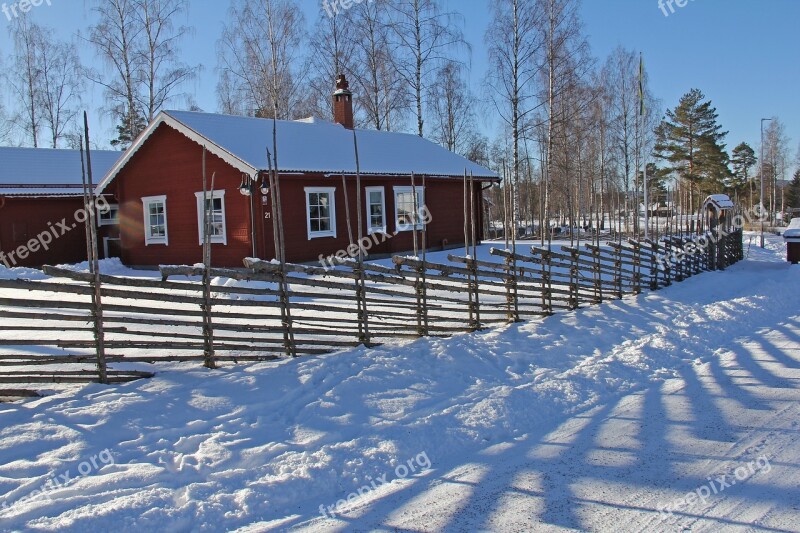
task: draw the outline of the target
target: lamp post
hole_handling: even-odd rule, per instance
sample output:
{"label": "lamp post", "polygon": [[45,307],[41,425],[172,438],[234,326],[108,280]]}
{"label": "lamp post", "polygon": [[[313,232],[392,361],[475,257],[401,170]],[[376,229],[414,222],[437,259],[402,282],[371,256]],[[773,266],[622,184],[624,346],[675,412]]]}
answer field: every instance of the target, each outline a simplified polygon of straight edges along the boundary
{"label": "lamp post", "polygon": [[[256,237],[255,216],[254,196],[259,189],[259,175],[253,176],[242,172],[242,181],[239,190],[242,195],[249,198],[250,210],[250,225],[251,233],[252,255],[255,258],[257,254]],[[269,192],[265,180],[261,185],[260,191],[265,197]]]}
{"label": "lamp post", "polygon": [[765,189],[764,184],[764,122],[773,120],[770,118],[761,118],[761,135],[760,178],[760,207],[761,212],[759,213],[760,223],[760,242],[761,248],[765,248],[765,241],[764,212],[765,209],[764,200]]}

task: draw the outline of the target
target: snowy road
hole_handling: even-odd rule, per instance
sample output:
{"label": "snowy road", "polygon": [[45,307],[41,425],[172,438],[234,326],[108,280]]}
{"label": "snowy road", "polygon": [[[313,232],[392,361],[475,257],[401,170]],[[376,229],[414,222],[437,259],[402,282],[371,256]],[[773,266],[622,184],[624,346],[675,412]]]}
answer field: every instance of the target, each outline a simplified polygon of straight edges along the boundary
{"label": "snowy road", "polygon": [[[423,340],[296,361],[229,368],[215,373],[188,367],[160,366],[156,379],[115,387],[94,386],[22,404],[0,405],[0,530],[75,531],[255,531],[295,529],[309,531],[683,531],[800,531],[800,269],[781,262],[781,242],[774,238],[768,251],[752,250],[750,258],[723,273],[708,273],[658,292],[475,335]],[[361,488],[363,496],[340,508],[336,504]]]}
{"label": "snowy road", "polygon": [[[535,432],[522,438],[489,447],[409,486],[406,490],[369,506],[351,519],[315,520],[297,529],[311,531],[338,529],[401,531],[620,531],[764,531],[800,531],[800,278],[800,269],[781,265],[752,262],[730,274],[733,287],[715,289],[721,302],[695,306],[688,316],[662,315],[677,328],[660,329],[639,338],[634,349],[645,351],[690,335],[674,345],[686,354],[686,364],[675,366],[676,378],[651,382],[645,389],[604,402],[561,423],[554,429]],[[648,298],[655,302],[665,296],[675,301],[699,289],[694,285]],[[634,347],[622,345],[616,352],[621,355]]]}

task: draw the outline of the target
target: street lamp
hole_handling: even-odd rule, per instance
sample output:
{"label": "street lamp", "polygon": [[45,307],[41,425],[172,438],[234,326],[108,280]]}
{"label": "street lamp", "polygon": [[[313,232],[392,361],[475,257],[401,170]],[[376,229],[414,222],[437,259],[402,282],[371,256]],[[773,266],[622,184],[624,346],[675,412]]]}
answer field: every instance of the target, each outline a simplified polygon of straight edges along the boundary
{"label": "street lamp", "polygon": [[759,215],[761,225],[760,232],[760,242],[761,248],[765,248],[765,241],[764,212],[765,208],[764,203],[765,186],[764,188],[764,122],[773,120],[770,118],[761,118],[761,141],[760,172],[760,202],[761,212]]}
{"label": "street lamp", "polygon": [[[259,189],[258,183],[259,179],[259,175],[251,176],[247,173],[243,173],[239,190],[242,195],[249,198],[250,214],[250,223],[252,250],[252,257],[256,257],[257,253],[256,238],[255,216],[254,195]],[[262,195],[266,196],[269,191],[264,181],[260,188]]]}

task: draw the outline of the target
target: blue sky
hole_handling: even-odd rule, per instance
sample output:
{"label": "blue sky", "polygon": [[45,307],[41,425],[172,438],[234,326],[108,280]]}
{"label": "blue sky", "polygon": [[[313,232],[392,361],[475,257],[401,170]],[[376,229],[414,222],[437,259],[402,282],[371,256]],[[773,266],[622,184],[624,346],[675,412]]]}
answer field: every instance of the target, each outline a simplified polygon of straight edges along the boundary
{"label": "blue sky", "polygon": [[[717,107],[723,127],[730,132],[727,141],[730,149],[744,139],[756,148],[759,142],[760,117],[779,116],[787,127],[793,156],[800,140],[800,107],[797,102],[800,79],[796,25],[800,17],[800,0],[690,0],[685,7],[675,6],[675,12],[666,17],[655,0],[584,0],[582,13],[593,54],[600,63],[617,44],[642,51],[651,77],[651,89],[666,107],[674,107],[681,95],[695,87],[701,89]],[[215,111],[216,55],[215,46],[227,11],[228,1],[190,0],[190,11],[183,22],[195,27],[194,35],[183,44],[186,62],[204,65],[198,81],[186,87],[205,111]],[[465,15],[465,32],[473,48],[471,79],[474,91],[480,96],[482,79],[486,69],[484,38],[489,10],[487,0],[448,0]],[[61,38],[84,32],[93,19],[89,10],[93,0],[50,0],[52,5],[44,4],[31,12],[37,22],[54,27]],[[112,135],[112,123],[98,114],[103,94],[96,88],[88,92],[87,108],[92,116],[95,140],[104,145]],[[309,30],[321,10],[318,0],[301,0]],[[7,31],[0,31],[0,55],[7,55],[10,45]],[[96,61],[90,49],[83,46],[84,59],[88,64]],[[8,23],[0,14],[0,26]]]}

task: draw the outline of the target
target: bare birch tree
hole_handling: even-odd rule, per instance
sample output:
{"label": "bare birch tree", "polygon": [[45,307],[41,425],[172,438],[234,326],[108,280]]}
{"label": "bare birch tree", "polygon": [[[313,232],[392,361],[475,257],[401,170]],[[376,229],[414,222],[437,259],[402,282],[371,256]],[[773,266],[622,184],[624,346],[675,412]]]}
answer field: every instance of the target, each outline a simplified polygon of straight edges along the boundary
{"label": "bare birch tree", "polygon": [[786,127],[778,117],[773,117],[764,131],[764,145],[763,149],[764,165],[764,174],[765,191],[767,196],[764,200],[764,205],[769,205],[770,218],[780,209],[782,204],[779,191],[778,182],[785,179],[790,162],[789,147],[789,139],[786,133]]}
{"label": "bare birch tree", "polygon": [[432,138],[437,142],[449,150],[463,155],[467,153],[469,145],[475,134],[474,124],[476,119],[475,110],[475,102],[465,81],[462,67],[456,63],[446,63],[438,71],[434,82],[429,90],[429,107],[432,117]]}
{"label": "bare birch tree", "polygon": [[[546,165],[543,208],[546,220],[549,220],[551,209],[551,188],[553,184],[556,158],[555,150],[558,144],[564,161],[569,162],[569,140],[566,134],[566,124],[581,113],[586,102],[570,106],[565,101],[565,95],[579,87],[579,80],[583,79],[592,65],[588,55],[588,46],[578,12],[580,4],[579,0],[539,0],[543,14],[539,21],[544,44],[541,50],[542,79],[540,100],[546,103],[547,142],[545,159]],[[563,179],[570,179],[569,169],[561,167],[561,174]],[[559,184],[560,190],[567,190],[570,184]]]}
{"label": "bare birch tree", "polygon": [[383,2],[365,2],[351,8],[352,16],[351,22],[355,38],[356,54],[355,64],[357,64],[360,75],[353,80],[359,93],[359,103],[366,117],[366,125],[377,130],[397,130],[409,106],[409,96],[403,85],[403,80],[398,73],[397,45],[391,40],[388,3]]}
{"label": "bare birch tree", "polygon": [[88,70],[89,79],[104,88],[107,110],[118,123],[118,137],[112,144],[125,147],[134,140],[162,108],[173,99],[181,96],[178,92],[180,86],[194,77],[200,67],[188,66],[180,61],[180,41],[192,30],[184,25],[175,26],[174,20],[187,11],[188,5],[187,0],[99,0],[94,9],[99,21],[90,28],[87,40],[94,46],[98,55],[106,63],[107,71]]}
{"label": "bare birch tree", "polygon": [[638,58],[635,52],[618,46],[608,58],[603,69],[604,73],[603,79],[607,84],[605,89],[609,99],[610,109],[610,136],[622,167],[623,185],[625,197],[625,213],[626,227],[629,222],[629,216],[631,195],[636,177],[638,152],[637,125],[639,108],[638,95]]}
{"label": "bare birch tree", "polygon": [[520,170],[520,154],[521,140],[525,132],[525,125],[529,117],[539,106],[536,97],[535,85],[540,68],[538,57],[543,46],[542,35],[539,29],[541,13],[536,0],[500,0],[493,4],[492,18],[486,36],[486,42],[489,48],[490,67],[487,82],[494,107],[502,121],[510,130],[512,140],[511,177],[517,190],[519,190]]}
{"label": "bare birch tree", "polygon": [[82,87],[81,69],[76,46],[72,43],[64,42],[52,38],[53,30],[33,23],[28,17],[20,17],[13,22],[11,32],[14,43],[14,52],[12,56],[12,71],[8,77],[9,83],[19,102],[12,123],[34,147],[39,147],[43,137],[47,134],[51,148],[57,148],[76,115]]}
{"label": "bare birch tree", "polygon": [[218,94],[221,103],[237,98],[242,100],[246,114],[264,117],[293,118],[294,110],[301,98],[301,77],[297,71],[298,56],[304,33],[304,17],[295,0],[233,0],[229,15],[229,20],[218,43],[220,79]]}
{"label": "bare birch tree", "polygon": [[416,107],[417,128],[419,137],[424,137],[425,105],[424,99],[437,69],[444,63],[453,61],[452,52],[459,49],[470,49],[459,26],[463,24],[462,17],[456,11],[443,11],[437,0],[387,0],[392,10],[390,26],[397,41],[402,55],[398,63],[398,72],[412,92],[412,99]]}
{"label": "bare birch tree", "polygon": [[175,27],[174,20],[188,11],[188,0],[136,0],[137,25],[141,28],[141,45],[137,47],[135,59],[139,66],[139,82],[143,88],[139,93],[139,104],[148,123],[152,121],[157,113],[173,98],[178,96],[177,91],[181,85],[193,79],[197,75],[198,67],[191,67],[180,61],[180,42],[192,31],[190,27],[182,25]]}
{"label": "bare birch tree", "polygon": [[[305,70],[309,72],[307,109],[314,115],[329,119],[333,118],[333,104],[331,96],[334,89],[334,81],[339,74],[346,75],[350,81],[359,78],[363,75],[355,62],[356,45],[352,28],[354,9],[329,14],[322,11],[309,40],[307,65]],[[357,111],[359,99],[354,100],[354,115]]]}
{"label": "bare birch tree", "polygon": [[9,83],[19,104],[12,119],[13,124],[25,133],[25,137],[30,141],[33,147],[39,147],[39,141],[42,117],[38,106],[41,94],[41,81],[40,60],[41,48],[48,37],[42,28],[30,21],[28,17],[23,16],[12,20],[11,32],[14,48],[12,59],[11,73],[8,77]]}
{"label": "bare birch tree", "polygon": [[79,106],[84,85],[81,75],[82,67],[78,56],[77,47],[72,43],[45,41],[40,51],[40,75],[41,89],[39,93],[39,105],[43,120],[49,130],[53,148],[58,148],[61,140],[65,138],[70,130],[76,126],[75,120],[79,112]]}
{"label": "bare birch tree", "polygon": [[12,136],[13,125],[11,121],[8,117],[4,106],[1,100],[0,102],[0,143],[7,144],[11,142]]}
{"label": "bare birch tree", "polygon": [[87,71],[88,79],[104,88],[107,110],[118,122],[119,142],[123,147],[137,137],[145,127],[142,113],[138,106],[140,99],[140,88],[138,81],[140,66],[139,42],[143,30],[137,22],[136,0],[100,0],[94,9],[99,21],[90,28],[87,40],[93,45],[110,72],[110,76],[105,73],[91,69]]}

